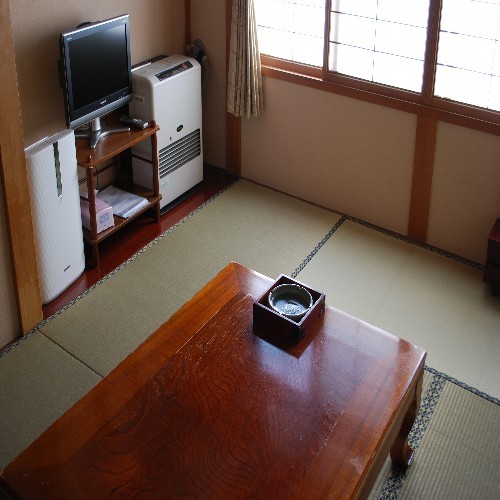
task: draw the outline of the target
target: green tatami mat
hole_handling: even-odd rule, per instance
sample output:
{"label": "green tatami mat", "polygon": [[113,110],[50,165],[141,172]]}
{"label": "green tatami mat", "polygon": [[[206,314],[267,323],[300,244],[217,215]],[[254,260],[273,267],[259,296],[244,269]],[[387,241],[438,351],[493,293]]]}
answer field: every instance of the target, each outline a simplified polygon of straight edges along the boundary
{"label": "green tatami mat", "polygon": [[416,453],[413,466],[406,476],[402,485],[399,498],[404,499],[424,498],[429,500],[468,499],[494,500],[500,498],[500,406],[466,390],[450,382],[446,382],[435,408],[427,430]]}
{"label": "green tatami mat", "polygon": [[58,346],[37,331],[14,349],[3,356],[0,360],[0,467],[1,470],[21,452],[70,407],[100,381],[101,377],[89,369]]}
{"label": "green tatami mat", "polygon": [[439,370],[495,397],[500,397],[500,299],[492,297],[482,280],[481,271],[441,255],[426,250],[350,221],[345,221],[298,275],[297,279],[325,293],[328,303],[400,337],[427,349],[427,365]]}
{"label": "green tatami mat", "polygon": [[369,497],[370,500],[411,499],[447,500],[498,499],[500,490],[500,476],[498,466],[500,462],[500,401],[493,398],[478,395],[474,389],[452,379],[445,374],[432,369],[425,369],[421,406],[408,440],[415,453],[412,464],[405,473],[392,467],[388,457]]}
{"label": "green tatami mat", "polygon": [[102,375],[107,374],[223,268],[231,261],[238,262],[271,277],[277,277],[280,273],[291,274],[339,219],[338,215],[246,181],[241,180],[205,206],[100,284],[83,298],[41,327],[41,331],[77,358]]}

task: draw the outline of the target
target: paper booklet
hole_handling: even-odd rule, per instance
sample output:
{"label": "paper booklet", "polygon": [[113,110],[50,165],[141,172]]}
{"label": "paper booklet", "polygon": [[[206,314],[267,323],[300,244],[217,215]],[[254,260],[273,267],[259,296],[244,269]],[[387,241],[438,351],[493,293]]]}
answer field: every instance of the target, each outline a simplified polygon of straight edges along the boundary
{"label": "paper booklet", "polygon": [[140,210],[140,209],[149,204],[148,199],[120,189],[112,185],[110,185],[97,193],[97,197],[113,207],[113,214],[123,218],[129,218]]}

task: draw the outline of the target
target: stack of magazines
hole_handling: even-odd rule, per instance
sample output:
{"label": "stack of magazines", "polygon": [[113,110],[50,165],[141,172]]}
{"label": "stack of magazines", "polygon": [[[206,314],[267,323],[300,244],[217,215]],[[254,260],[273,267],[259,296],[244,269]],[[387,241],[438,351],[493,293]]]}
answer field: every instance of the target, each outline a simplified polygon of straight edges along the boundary
{"label": "stack of magazines", "polygon": [[109,205],[113,207],[113,214],[123,218],[128,218],[132,216],[144,207],[149,204],[148,199],[120,189],[110,184],[108,187],[98,192],[96,196]]}

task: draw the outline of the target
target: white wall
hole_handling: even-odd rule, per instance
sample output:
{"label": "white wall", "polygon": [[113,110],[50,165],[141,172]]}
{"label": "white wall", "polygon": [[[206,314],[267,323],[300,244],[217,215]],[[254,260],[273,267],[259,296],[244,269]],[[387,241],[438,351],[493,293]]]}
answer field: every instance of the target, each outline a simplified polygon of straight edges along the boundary
{"label": "white wall", "polygon": [[269,78],[263,78],[265,113],[257,119],[242,119],[242,176],[327,207],[360,218],[401,233],[407,231],[412,172],[416,119],[413,115],[321,91]]}
{"label": "white wall", "polygon": [[429,221],[428,243],[481,263],[485,262],[487,238],[496,218],[500,217],[500,137],[440,122],[438,128]]}
{"label": "white wall", "polygon": [[[257,119],[243,120],[242,133],[243,176],[332,209],[406,235],[410,201],[416,120],[414,115],[269,78],[264,78],[265,114]],[[427,243],[479,263],[485,262],[488,235],[500,211],[500,137],[445,123],[439,123],[437,137]]]}
{"label": "white wall", "polygon": [[206,90],[203,95],[203,137],[204,161],[214,166],[226,168],[225,132],[226,122],[225,102],[226,88],[226,53],[225,0],[191,0],[191,25],[192,41],[198,38],[204,42],[209,61],[209,73]]}

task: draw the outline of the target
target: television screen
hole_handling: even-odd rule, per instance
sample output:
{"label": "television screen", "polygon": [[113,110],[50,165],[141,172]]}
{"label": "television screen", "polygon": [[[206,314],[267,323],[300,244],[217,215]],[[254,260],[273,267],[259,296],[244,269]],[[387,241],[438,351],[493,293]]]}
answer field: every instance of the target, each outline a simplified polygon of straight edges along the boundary
{"label": "television screen", "polygon": [[[73,31],[61,35],[62,84],[65,92],[66,114],[66,120],[68,128],[76,128],[86,123],[96,119],[128,102],[132,95],[129,30],[129,18],[127,14],[112,19],[83,26]],[[92,124],[94,128],[100,128],[100,122]]]}

